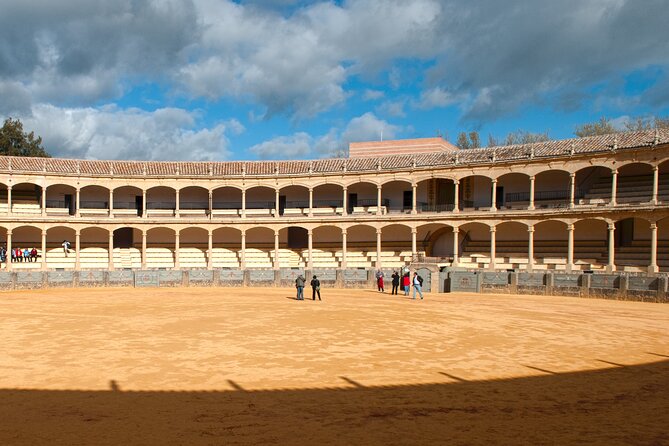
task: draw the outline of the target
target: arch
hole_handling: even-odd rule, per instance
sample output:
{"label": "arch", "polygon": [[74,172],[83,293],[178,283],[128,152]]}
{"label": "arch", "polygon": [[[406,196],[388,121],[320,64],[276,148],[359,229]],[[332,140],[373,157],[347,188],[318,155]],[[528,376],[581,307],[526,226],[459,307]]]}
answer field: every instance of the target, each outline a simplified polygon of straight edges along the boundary
{"label": "arch", "polygon": [[335,225],[323,224],[312,229],[313,249],[313,268],[336,268],[341,266],[342,251],[343,245],[343,237],[341,228]]}
{"label": "arch", "polygon": [[424,252],[426,256],[444,258],[452,261],[455,253],[459,253],[459,240],[454,246],[454,239],[453,226],[441,223],[431,223],[418,226],[416,236],[418,253]]}
{"label": "arch", "polygon": [[251,269],[258,268],[263,268],[265,269],[274,267],[274,248],[275,232],[273,229],[263,226],[255,226],[246,230],[246,244],[245,257],[246,267]]}
{"label": "arch", "polygon": [[80,229],[80,269],[107,269],[109,266],[109,230],[99,227],[93,226],[90,226]]}
{"label": "arch", "polygon": [[[74,269],[76,261],[75,229],[65,226],[54,226],[46,229],[46,244],[47,246],[45,259],[47,267],[51,268]],[[62,245],[64,241],[70,242],[70,251],[66,250]]]}
{"label": "arch", "polygon": [[574,223],[574,269],[579,270],[596,270],[603,271],[608,263],[608,222],[602,218],[588,218],[579,220]]}
{"label": "arch", "polygon": [[408,212],[412,210],[413,192],[412,183],[405,180],[390,180],[382,184],[382,202],[386,213],[397,213]]}
{"label": "arch", "polygon": [[476,268],[481,268],[490,264],[491,244],[490,227],[487,223],[481,222],[470,222],[459,226],[460,250],[460,265],[465,267]]}
{"label": "arch", "polygon": [[669,217],[665,217],[657,221],[657,265],[660,272],[665,272],[669,271]]}
{"label": "arch", "polygon": [[120,186],[113,189],[113,203],[114,215],[129,217],[135,217],[142,214],[143,189],[139,187],[127,185],[125,186]]}
{"label": "arch", "polygon": [[614,258],[617,271],[640,272],[646,272],[650,264],[651,258],[651,237],[650,222],[646,219],[635,217],[621,219],[615,222],[615,240],[614,244],[615,248],[615,254]]}
{"label": "arch", "polygon": [[326,183],[324,184],[319,184],[313,188],[313,211],[314,216],[319,216],[343,214],[343,185],[336,183]]}
{"label": "arch", "polygon": [[647,163],[641,162],[630,162],[618,167],[616,198],[616,203],[621,204],[633,204],[650,202],[653,196],[653,166]]}
{"label": "arch", "polygon": [[146,209],[149,217],[173,216],[176,209],[176,189],[168,186],[154,186],[146,190]]}
{"label": "arch", "polygon": [[241,229],[225,226],[217,228],[212,231],[212,267],[217,268],[237,268],[241,266]]}
{"label": "arch", "polygon": [[67,215],[75,215],[76,195],[76,188],[70,185],[59,183],[48,185],[46,189],[46,211],[47,215],[65,216]]}
{"label": "arch", "polygon": [[279,229],[279,251],[278,264],[280,268],[302,268],[306,266],[308,259],[308,229],[299,225],[289,225]]}
{"label": "arch", "polygon": [[[461,209],[473,210],[484,209],[488,209],[492,207],[492,179],[486,175],[477,174],[475,175],[467,175],[460,179],[459,192],[459,202]],[[500,201],[500,196],[496,198]]]}
{"label": "arch", "polygon": [[307,215],[309,206],[309,188],[302,185],[295,184],[293,185],[285,185],[279,189],[279,214],[288,216]]}
{"label": "arch", "polygon": [[[42,229],[33,225],[25,224],[12,229],[12,250],[20,249],[24,255],[27,248],[30,252],[34,248],[38,251],[38,255],[37,259],[32,258],[29,254],[27,258],[21,256],[14,261],[12,267],[15,269],[37,269],[41,267],[44,259],[41,244]],[[12,257],[11,254],[7,256]]]}
{"label": "arch", "polygon": [[378,197],[378,188],[376,183],[366,180],[354,182],[348,185],[347,210],[349,214],[372,214],[376,213]]}
{"label": "arch", "polygon": [[276,189],[272,187],[260,185],[251,185],[246,190],[246,211],[247,215],[258,216],[267,216],[274,215],[276,204]]}
{"label": "arch", "polygon": [[594,165],[581,168],[574,172],[575,176],[575,198],[580,205],[603,205],[609,203],[611,199],[611,190],[612,182],[610,166]]}
{"label": "arch", "polygon": [[178,252],[179,262],[179,267],[192,268],[207,268],[209,261],[208,257],[209,237],[209,230],[199,227],[194,226],[184,228],[178,231],[180,240]]}
{"label": "arch", "polygon": [[570,172],[563,169],[550,169],[539,172],[535,177],[535,189],[534,200],[536,208],[544,208],[565,207],[569,206],[571,197],[571,191],[570,182],[571,184]]}
{"label": "arch", "polygon": [[142,265],[141,253],[142,243],[142,228],[120,224],[110,229],[112,233],[113,244],[112,263],[115,268],[140,268]]}
{"label": "arch", "polygon": [[497,181],[498,195],[497,199],[499,203],[498,208],[504,207],[508,209],[519,208],[527,208],[530,200],[530,175],[519,172],[505,173],[497,177]]}
{"label": "arch", "polygon": [[109,207],[109,188],[98,185],[88,185],[80,188],[80,213],[82,210],[85,214],[89,210],[93,211],[96,210],[100,211],[104,210],[107,214]]}
{"label": "arch", "polygon": [[[41,214],[42,187],[34,182],[22,181],[12,186],[12,212],[19,214]],[[8,190],[4,189],[4,200],[0,200],[7,206],[8,202]]]}
{"label": "arch", "polygon": [[169,227],[161,226],[149,228],[146,232],[146,242],[145,263],[147,269],[168,269],[178,267],[176,252],[176,230]]}
{"label": "arch", "polygon": [[241,217],[242,201],[242,189],[234,186],[222,186],[212,189],[212,216],[237,217]]}
{"label": "arch", "polygon": [[192,186],[186,186],[179,189],[179,208],[181,213],[189,215],[205,216],[209,208],[209,191],[206,187],[190,185]]}

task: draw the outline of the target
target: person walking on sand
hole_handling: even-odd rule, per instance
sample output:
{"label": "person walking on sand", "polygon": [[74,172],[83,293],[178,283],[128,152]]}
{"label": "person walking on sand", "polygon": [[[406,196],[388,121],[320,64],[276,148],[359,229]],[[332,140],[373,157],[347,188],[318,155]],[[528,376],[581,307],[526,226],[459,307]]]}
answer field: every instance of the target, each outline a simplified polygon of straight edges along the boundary
{"label": "person walking on sand", "polygon": [[305,284],[305,278],[301,275],[303,274],[299,274],[295,281],[297,292],[297,300],[304,300],[304,296],[303,292]]}
{"label": "person walking on sand", "polygon": [[422,290],[423,278],[416,272],[414,272],[413,284],[414,288],[413,293],[413,298],[415,301],[416,297],[416,291],[418,291],[421,301],[423,298]]}
{"label": "person walking on sand", "polygon": [[400,281],[400,277],[397,271],[394,271],[391,277],[392,277],[392,288],[391,295],[397,295],[398,293],[398,289]]}
{"label": "person walking on sand", "polygon": [[376,273],[377,285],[378,291],[383,292],[384,292],[384,273],[379,268]]}
{"label": "person walking on sand", "polygon": [[406,296],[409,296],[410,284],[411,281],[409,272],[408,272],[406,273],[405,273],[402,279],[402,283],[405,295]]}
{"label": "person walking on sand", "polygon": [[318,294],[318,298],[320,302],[321,300],[320,287],[320,282],[317,277],[318,276],[314,275],[311,281],[312,293],[312,300],[314,300],[315,302],[316,294]]}

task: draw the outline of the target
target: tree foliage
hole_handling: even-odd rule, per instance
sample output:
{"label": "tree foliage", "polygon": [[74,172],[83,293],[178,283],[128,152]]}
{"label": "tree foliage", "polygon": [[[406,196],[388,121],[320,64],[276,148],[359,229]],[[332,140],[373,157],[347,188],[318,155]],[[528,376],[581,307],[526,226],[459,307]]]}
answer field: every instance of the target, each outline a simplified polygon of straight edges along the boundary
{"label": "tree foliage", "polygon": [[595,136],[609,134],[618,132],[618,130],[611,124],[610,120],[605,117],[601,117],[599,121],[594,122],[590,123],[586,123],[576,126],[574,133],[577,137],[582,137]]}
{"label": "tree foliage", "polygon": [[628,121],[624,125],[626,131],[642,131],[656,129],[669,129],[669,117],[661,117],[653,116],[651,117],[639,117],[633,118]]}
{"label": "tree foliage", "polygon": [[468,133],[464,132],[460,132],[458,135],[456,145],[461,149],[471,149],[480,147],[480,139],[479,135],[477,131],[472,131]]}
{"label": "tree foliage", "polygon": [[505,145],[518,145],[535,143],[540,142],[549,141],[550,137],[548,131],[540,133],[535,133],[522,130],[517,130],[519,131],[512,132],[507,135],[505,139]]}
{"label": "tree foliage", "polygon": [[18,119],[7,118],[0,130],[0,155],[37,157],[50,157],[50,155],[46,152],[42,146],[42,137],[35,137],[34,131],[29,133],[24,132],[22,122]]}

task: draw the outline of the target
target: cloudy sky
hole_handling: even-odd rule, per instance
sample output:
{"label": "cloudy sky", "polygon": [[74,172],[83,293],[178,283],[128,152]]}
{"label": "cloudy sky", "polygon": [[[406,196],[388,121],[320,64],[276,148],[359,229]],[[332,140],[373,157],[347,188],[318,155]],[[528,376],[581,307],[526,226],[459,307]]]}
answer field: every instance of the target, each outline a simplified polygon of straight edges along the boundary
{"label": "cloudy sky", "polygon": [[441,134],[454,141],[459,131],[479,130],[485,140],[488,133],[501,137],[513,130],[548,131],[553,138],[571,137],[576,124],[606,116],[620,124],[630,116],[669,115],[669,6],[666,0],[361,0],[330,1],[272,0],[229,1],[225,0],[0,0],[0,117],[17,117],[44,139],[46,149],[55,156],[98,159],[205,160],[320,158],[341,150],[351,141],[398,138],[429,137]]}

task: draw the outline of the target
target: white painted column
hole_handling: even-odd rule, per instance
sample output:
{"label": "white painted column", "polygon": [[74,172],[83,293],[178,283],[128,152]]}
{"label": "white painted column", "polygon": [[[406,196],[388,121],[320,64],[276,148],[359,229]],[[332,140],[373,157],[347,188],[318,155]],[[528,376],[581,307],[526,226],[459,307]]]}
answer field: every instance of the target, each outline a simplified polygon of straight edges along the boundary
{"label": "white painted column", "polygon": [[41,214],[43,217],[46,216],[46,187],[42,187],[41,194]]}
{"label": "white painted column", "polygon": [[567,224],[568,238],[568,246],[567,259],[567,263],[566,267],[568,272],[572,271],[574,267],[574,224]]}
{"label": "white painted column", "polygon": [[176,189],[175,194],[175,217],[180,217],[180,190],[178,189]]}
{"label": "white painted column", "polygon": [[457,266],[459,262],[459,228],[455,227],[453,229],[453,259],[452,266]]}
{"label": "white painted column", "polygon": [[377,208],[376,215],[380,215],[382,214],[381,210],[382,202],[382,187],[383,186],[379,185],[377,187]]}
{"label": "white painted column", "polygon": [[532,272],[534,264],[534,233],[535,229],[534,226],[528,226],[528,263],[527,270]]}
{"label": "white painted column", "polygon": [[245,254],[246,252],[246,231],[242,229],[241,234],[241,247],[240,262],[240,266],[242,270],[246,268]]}
{"label": "white painted column", "polygon": [[415,258],[417,255],[417,229],[415,228],[411,228],[411,233],[412,239],[411,243],[412,249],[412,258]]}
{"label": "white painted column", "polygon": [[460,212],[459,207],[459,180],[454,180],[454,208],[453,212],[456,213]]}
{"label": "white painted column", "polygon": [[417,214],[417,184],[412,184],[412,209],[411,213],[413,214]]}
{"label": "white painted column", "polygon": [[653,186],[652,197],[651,201],[654,206],[658,203],[659,179],[659,167],[654,165],[653,170]]}
{"label": "white painted column", "polygon": [[114,194],[112,189],[110,189],[109,194],[109,206],[108,204],[109,212],[109,216],[110,218],[113,217],[114,208],[113,203],[114,198]]}
{"label": "white painted column", "polygon": [[142,241],[141,262],[141,267],[142,269],[146,269],[147,262],[146,259],[147,238],[147,232],[146,230],[142,230]]}
{"label": "white painted column", "polygon": [[8,207],[8,213],[11,214],[13,213],[12,206],[12,185],[8,185],[7,188],[8,195],[7,199]]}
{"label": "white painted column", "polygon": [[207,261],[207,268],[211,270],[213,267],[213,234],[211,230],[209,230],[208,233],[208,240]]}
{"label": "white painted column", "polygon": [[571,173],[570,176],[570,196],[569,207],[573,209],[575,206],[575,195],[576,177],[576,173]]}
{"label": "white painted column", "polygon": [[242,190],[242,218],[246,218],[246,190]]}
{"label": "white painted column", "polygon": [[380,269],[381,265],[381,239],[382,231],[381,229],[377,229],[376,234],[377,238],[376,243],[376,263],[375,267]]}
{"label": "white painted column", "polygon": [[611,199],[610,204],[614,207],[617,203],[617,177],[618,173],[617,169],[612,169],[612,184]]}
{"label": "white painted column", "polygon": [[280,191],[277,189],[275,193],[275,217],[279,218],[279,213],[280,205],[279,207],[280,195]]}
{"label": "white painted column", "polygon": [[651,237],[651,256],[649,268],[649,273],[657,273],[659,270],[657,263],[657,223],[650,223]]}
{"label": "white painted column", "polygon": [[309,270],[313,269],[313,233],[312,229],[308,229],[308,261],[307,266]]}
{"label": "white painted column", "polygon": [[490,228],[490,260],[489,267],[490,271],[495,269],[496,247],[496,226],[495,228],[494,226]]}
{"label": "white painted column", "polygon": [[142,191],[143,196],[142,201],[142,218],[147,218],[147,191],[145,190]]}
{"label": "white painted column", "polygon": [[279,231],[275,229],[274,246],[274,264],[273,268],[275,269],[279,269],[280,265],[279,264]]}
{"label": "white painted column", "polygon": [[75,216],[78,217],[80,216],[80,188],[76,188],[75,193]]}
{"label": "white painted column", "polygon": [[308,216],[311,217],[313,216],[313,189],[311,186],[309,189],[309,205]]}
{"label": "white painted column", "polygon": [[113,235],[113,231],[109,231],[108,246],[108,267],[109,271],[114,269],[113,248],[113,239],[114,241]]}
{"label": "white painted column", "polygon": [[75,232],[75,271],[79,271],[80,269],[80,247],[81,249],[80,240],[80,231],[77,229]]}
{"label": "white painted column", "polygon": [[346,268],[347,266],[347,231],[346,229],[342,229],[342,256],[340,268]]}
{"label": "white painted column", "polygon": [[529,202],[528,210],[534,210],[535,208],[535,176],[531,176],[529,177],[530,181],[530,185]]}
{"label": "white painted column", "polygon": [[492,199],[491,208],[492,212],[497,210],[496,203],[496,198],[497,179],[492,179]]}
{"label": "white painted column", "polygon": [[39,269],[44,270],[43,271],[47,269],[46,256],[46,252],[47,248],[46,243],[47,235],[47,231],[43,230],[41,233],[41,268]]}
{"label": "white painted column", "polygon": [[342,214],[343,216],[347,216],[348,215],[347,204],[347,199],[348,191],[347,187],[344,187],[343,190],[343,207]]}
{"label": "white painted column", "polygon": [[[12,256],[11,257],[12,247],[12,230],[8,229],[7,232],[7,247],[6,245],[7,253],[7,259],[6,270],[11,272],[12,268],[12,260],[11,262]],[[44,259],[46,258],[44,255]]]}
{"label": "white painted column", "polygon": [[608,228],[608,234],[609,238],[608,247],[609,252],[608,253],[608,261],[607,272],[612,272],[616,270],[615,263],[615,223],[609,223]]}
{"label": "white painted column", "polygon": [[179,230],[175,230],[175,259],[174,268],[179,270],[180,266],[180,258],[179,254],[180,248],[180,234]]}
{"label": "white painted column", "polygon": [[213,192],[214,191],[210,190],[208,192],[208,218],[211,219],[212,219],[213,211]]}

